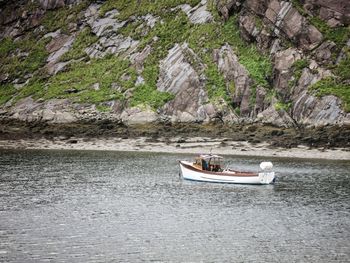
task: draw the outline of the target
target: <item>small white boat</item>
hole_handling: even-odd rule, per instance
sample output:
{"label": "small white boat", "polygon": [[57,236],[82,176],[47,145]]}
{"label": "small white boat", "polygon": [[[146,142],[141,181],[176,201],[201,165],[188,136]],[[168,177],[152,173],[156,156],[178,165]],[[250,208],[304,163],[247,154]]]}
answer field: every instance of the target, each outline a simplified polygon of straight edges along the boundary
{"label": "small white boat", "polygon": [[201,155],[195,158],[195,162],[179,161],[181,170],[182,177],[185,179],[190,180],[206,182],[224,183],[247,184],[272,184],[275,180],[275,174],[272,170],[273,166],[271,162],[264,162],[260,163],[261,170],[257,172],[247,172],[237,171],[230,169],[223,169],[222,167],[223,157],[216,155],[208,154],[210,155]]}

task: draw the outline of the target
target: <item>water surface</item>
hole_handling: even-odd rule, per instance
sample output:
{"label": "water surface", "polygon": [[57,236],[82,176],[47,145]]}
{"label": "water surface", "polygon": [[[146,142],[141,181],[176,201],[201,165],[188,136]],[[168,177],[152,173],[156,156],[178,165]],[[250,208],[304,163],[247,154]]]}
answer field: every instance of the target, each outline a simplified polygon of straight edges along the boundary
{"label": "water surface", "polygon": [[[143,261],[180,262],[350,262],[350,162],[341,161],[272,159],[278,178],[275,185],[255,186],[201,183],[179,180],[177,159],[191,159],[190,155],[174,155],[170,154],[84,151],[1,151],[0,152],[0,262],[139,262]],[[262,159],[254,157],[233,157],[227,157],[227,162],[233,167],[241,167],[248,170],[255,170]]]}

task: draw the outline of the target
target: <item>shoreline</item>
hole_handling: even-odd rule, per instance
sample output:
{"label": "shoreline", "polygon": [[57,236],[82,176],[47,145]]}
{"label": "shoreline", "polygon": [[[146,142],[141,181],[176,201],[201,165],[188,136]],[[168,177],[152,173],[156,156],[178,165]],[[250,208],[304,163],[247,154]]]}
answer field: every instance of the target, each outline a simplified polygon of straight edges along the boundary
{"label": "shoreline", "polygon": [[344,160],[350,160],[350,148],[334,148],[330,149],[320,148],[312,148],[300,145],[292,148],[275,147],[265,142],[259,143],[252,143],[245,141],[236,141],[225,138],[223,139],[216,139],[205,137],[194,137],[190,138],[177,137],[170,139],[165,137],[157,139],[153,139],[149,137],[125,138],[80,138],[72,137],[68,139],[59,137],[51,139],[39,138],[41,139],[0,139],[0,150],[22,150],[26,149],[51,150],[70,150],[113,151],[136,151],[145,152],[168,153],[195,154],[212,152],[213,154],[245,156],[268,157],[294,158],[311,159]]}

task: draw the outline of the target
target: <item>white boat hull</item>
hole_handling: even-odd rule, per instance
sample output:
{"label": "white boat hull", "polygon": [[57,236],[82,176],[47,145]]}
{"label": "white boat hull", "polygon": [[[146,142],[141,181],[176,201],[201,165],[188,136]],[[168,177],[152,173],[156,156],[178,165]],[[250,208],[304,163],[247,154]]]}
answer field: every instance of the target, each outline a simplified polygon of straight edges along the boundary
{"label": "white boat hull", "polygon": [[257,173],[244,173],[236,172],[228,170],[227,171],[219,172],[203,171],[195,168],[191,162],[184,161],[180,161],[181,174],[184,179],[196,181],[207,182],[223,183],[246,184],[270,184],[274,182],[275,177],[275,173],[272,171],[264,171]]}

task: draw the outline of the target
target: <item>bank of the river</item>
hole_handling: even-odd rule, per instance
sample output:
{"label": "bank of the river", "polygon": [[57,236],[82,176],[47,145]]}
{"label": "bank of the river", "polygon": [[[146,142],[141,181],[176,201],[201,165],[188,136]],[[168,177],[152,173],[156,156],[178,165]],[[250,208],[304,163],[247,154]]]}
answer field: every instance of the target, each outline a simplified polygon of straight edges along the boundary
{"label": "bank of the river", "polygon": [[327,126],[315,128],[283,128],[266,125],[246,124],[227,125],[218,123],[214,124],[180,124],[164,123],[127,126],[122,123],[103,120],[64,124],[53,124],[42,122],[23,122],[12,120],[0,120],[0,148],[5,149],[60,149],[93,150],[138,151],[166,152],[175,153],[206,153],[211,151],[214,153],[251,156],[273,156],[299,158],[308,158],[350,160],[350,127]]}
{"label": "bank of the river", "polygon": [[221,139],[215,139],[203,137],[185,138],[181,137],[152,139],[148,137],[128,138],[71,138],[67,139],[59,138],[47,139],[43,138],[35,139],[0,140],[0,149],[26,149],[85,150],[122,151],[136,151],[153,152],[176,153],[207,153],[211,152],[216,154],[229,155],[278,157],[299,158],[326,159],[341,160],[350,160],[350,150],[347,148],[335,148],[331,149],[319,148],[310,148],[306,146],[299,146],[291,148],[276,147],[272,146],[265,142],[255,144],[244,141],[233,141],[227,138]]}

